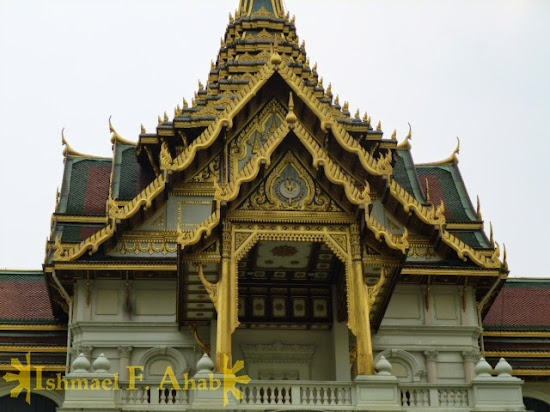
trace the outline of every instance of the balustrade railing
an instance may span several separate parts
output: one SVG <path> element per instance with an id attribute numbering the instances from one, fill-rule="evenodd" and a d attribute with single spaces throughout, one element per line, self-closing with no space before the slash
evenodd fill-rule
<path id="1" fill-rule="evenodd" d="M 420 384 L 414 385 L 400 385 L 401 406 L 412 408 L 445 407 L 462 408 L 468 408 L 471 404 L 471 394 L 469 389 L 470 385 L 442 385 Z"/>

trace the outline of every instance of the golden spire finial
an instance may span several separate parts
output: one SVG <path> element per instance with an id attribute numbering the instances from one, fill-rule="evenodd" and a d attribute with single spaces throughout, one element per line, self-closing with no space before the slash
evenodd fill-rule
<path id="1" fill-rule="evenodd" d="M 362 120 L 364 121 L 362 122 L 368 123 L 369 121 L 369 119 L 368 112 L 365 112 Z"/>
<path id="2" fill-rule="evenodd" d="M 429 182 L 428 178 L 425 178 L 425 189 L 426 199 L 428 203 L 431 203 L 431 198 L 429 188 Z"/>
<path id="3" fill-rule="evenodd" d="M 145 126 L 144 127 L 143 123 L 141 123 L 141 134 L 146 134 L 147 132 Z"/>
<path id="4" fill-rule="evenodd" d="M 394 130 L 391 137 L 392 140 L 397 140 L 397 131 L 395 128 Z"/>
<path id="5" fill-rule="evenodd" d="M 305 50 L 305 44 L 306 46 L 305 40 L 302 40 L 302 42 L 300 46 L 300 49 Z"/>
<path id="6" fill-rule="evenodd" d="M 296 18 L 294 14 L 291 19 L 291 23 L 294 24 L 295 24 L 296 20 Z"/>
<path id="7" fill-rule="evenodd" d="M 320 77 L 318 81 L 318 83 L 319 87 L 323 87 L 323 77 Z"/>
<path id="8" fill-rule="evenodd" d="M 343 106 L 342 109 L 345 112 L 349 112 L 349 102 L 345 101 Z"/>
<path id="9" fill-rule="evenodd" d="M 382 130 L 382 124 L 380 120 L 377 125 L 377 129 L 375 129 L 379 132 L 383 131 Z"/>
<path id="10" fill-rule="evenodd" d="M 332 85 L 330 82 L 326 90 L 326 95 L 330 98 L 332 98 Z"/>
<path id="11" fill-rule="evenodd" d="M 503 242 L 503 259 L 502 266 L 504 270 L 508 270 L 507 255 L 507 251 L 506 246 Z"/>
<path id="12" fill-rule="evenodd" d="M 199 90 L 200 91 L 204 90 L 204 85 L 199 78 L 198 82 L 198 86 Z"/>
<path id="13" fill-rule="evenodd" d="M 358 108 L 357 110 L 354 117 L 356 118 L 354 119 L 360 120 L 360 111 Z"/>
<path id="14" fill-rule="evenodd" d="M 229 18 L 230 24 L 234 23 L 234 18 L 231 12 L 229 12 Z"/>
<path id="15" fill-rule="evenodd" d="M 317 75 L 317 71 L 318 65 L 319 64 L 315 63 L 312 69 L 312 73 L 315 75 Z"/>
<path id="16" fill-rule="evenodd" d="M 158 125 L 161 125 L 162 123 L 162 119 L 160 115 L 159 114 L 157 119 L 158 121 Z"/>
<path id="17" fill-rule="evenodd" d="M 166 111 L 164 113 L 164 122 L 169 122 L 169 120 L 170 120 L 168 115 Z"/>
<path id="18" fill-rule="evenodd" d="M 196 106 L 196 98 L 194 98 L 196 97 L 192 98 L 191 106 L 194 107 Z"/>
<path id="19" fill-rule="evenodd" d="M 336 106 L 339 106 L 340 105 L 339 100 L 339 95 L 336 95 L 334 102 L 335 107 Z"/>
<path id="20" fill-rule="evenodd" d="M 289 110 L 285 120 L 289 125 L 292 129 L 297 121 L 298 120 L 294 112 L 294 103 L 293 96 L 292 92 L 290 92 L 289 101 Z"/>
<path id="21" fill-rule="evenodd" d="M 495 247 L 494 232 L 492 222 L 490 222 L 490 238 L 489 240 L 492 247 Z"/>
<path id="22" fill-rule="evenodd" d="M 186 99 L 184 97 L 183 100 L 183 108 L 188 108 L 189 106 L 189 105 Z"/>
<path id="23" fill-rule="evenodd" d="M 310 62 L 309 58 L 307 58 L 305 63 L 305 67 L 308 68 L 310 67 Z"/>
<path id="24" fill-rule="evenodd" d="M 480 201 L 480 198 L 478 194 L 477 196 L 477 206 L 476 213 L 478 221 L 482 221 L 483 220 L 482 217 Z"/>

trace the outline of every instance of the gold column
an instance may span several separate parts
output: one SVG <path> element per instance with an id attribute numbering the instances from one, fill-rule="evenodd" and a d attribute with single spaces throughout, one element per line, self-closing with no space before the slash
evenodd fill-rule
<path id="1" fill-rule="evenodd" d="M 226 355 L 229 362 L 227 366 L 232 367 L 232 340 L 231 336 L 238 325 L 237 301 L 238 300 L 237 291 L 236 273 L 234 273 L 234 264 L 232 255 L 231 226 L 230 222 L 223 222 L 221 266 L 220 278 L 218 284 L 217 303 L 216 307 L 217 311 L 217 333 L 216 356 L 215 362 L 217 372 L 222 374 L 224 365 L 224 359 Z"/>
<path id="2" fill-rule="evenodd" d="M 370 321 L 369 295 L 368 288 L 364 281 L 363 267 L 362 263 L 359 228 L 357 224 L 351 225 L 351 235 L 350 239 L 351 247 L 351 264 L 348 270 L 350 270 L 350 284 L 349 293 L 354 294 L 354 308 L 349 309 L 354 312 L 355 320 L 355 333 L 357 341 L 357 358 L 356 356 L 357 372 L 360 375 L 370 375 L 374 374 L 374 365 Z"/>

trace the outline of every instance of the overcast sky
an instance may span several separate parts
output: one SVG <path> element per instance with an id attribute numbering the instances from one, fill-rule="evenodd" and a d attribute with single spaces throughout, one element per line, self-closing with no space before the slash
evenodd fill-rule
<path id="1" fill-rule="evenodd" d="M 311 63 L 317 62 L 319 73 L 341 99 L 349 101 L 352 114 L 358 108 L 369 113 L 377 124 L 380 119 L 388 138 L 397 128 L 399 141 L 407 134 L 407 121 L 413 125 L 413 155 L 416 162 L 436 161 L 447 157 L 456 147 L 456 135 L 461 139 L 460 167 L 472 201 L 480 194 L 484 221 L 494 223 L 496 240 L 507 245 L 511 276 L 550 276 L 546 262 L 550 224 L 549 206 L 550 152 L 550 1 L 463 0 L 459 1 L 381 0 L 286 0 L 286 7 L 295 16 L 299 37 L 305 40 Z M 69 143 L 77 150 L 91 154 L 111 156 L 108 125 L 110 114 L 119 133 L 129 140 L 137 140 L 141 123 L 153 132 L 158 114 L 172 110 L 185 96 L 189 102 L 200 78 L 205 83 L 211 60 L 215 60 L 230 11 L 236 10 L 239 0 L 82 0 L 0 0 L 0 96 L 1 186 L 0 268 L 40 268 L 63 167 L 60 131 L 64 126 Z"/>

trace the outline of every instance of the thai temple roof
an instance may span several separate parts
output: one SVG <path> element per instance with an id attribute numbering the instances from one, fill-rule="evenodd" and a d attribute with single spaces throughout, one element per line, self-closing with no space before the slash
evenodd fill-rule
<path id="1" fill-rule="evenodd" d="M 83 277 L 94 266 L 105 262 L 159 265 L 176 261 L 168 256 L 114 256 L 109 254 L 118 239 L 153 217 L 154 212 L 164 204 L 170 192 L 186 184 L 196 184 L 196 192 L 207 189 L 216 199 L 212 214 L 188 233 L 178 229 L 166 235 L 180 248 L 191 247 L 212 234 L 220 221 L 220 208 L 232 202 L 243 202 L 238 191 L 259 175 L 262 165 L 269 164 L 278 144 L 292 131 L 292 144 L 313 159 L 325 187 L 337 187 L 342 206 L 363 219 L 364 225 L 384 250 L 405 263 L 411 242 L 407 228 L 390 228 L 373 217 L 365 199 L 381 199 L 417 232 L 416 237 L 433 243 L 440 260 L 409 263 L 410 273 L 398 274 L 404 281 L 421 278 L 415 275 L 431 265 L 437 265 L 458 284 L 456 273 L 465 268 L 480 275 L 472 276 L 483 296 L 494 285 L 496 292 L 504 285 L 493 305 L 485 319 L 487 330 L 539 330 L 550 327 L 550 285 L 548 281 L 524 280 L 506 280 L 508 273 L 506 259 L 491 233 L 487 236 L 479 202 L 474 208 L 458 165 L 458 148 L 447 159 L 429 164 L 414 164 L 411 142 L 412 131 L 401 145 L 394 136 L 385 137 L 381 123 L 373 125 L 368 114 L 350 113 L 348 102 L 341 102 L 329 83 L 324 81 L 307 55 L 305 45 L 296 32 L 295 21 L 285 10 L 281 0 L 241 0 L 238 11 L 230 20 L 216 60 L 212 64 L 206 84 L 199 83 L 193 102 L 184 101 L 175 107 L 173 115 L 159 115 L 157 130 L 148 133 L 143 127 L 136 144 L 122 138 L 111 124 L 112 158 L 101 158 L 76 152 L 63 136 L 65 166 L 61 189 L 52 219 L 52 231 L 48 242 L 43 272 L 0 271 L 0 317 L 4 323 L 14 325 L 15 329 L 0 335 L 1 341 L 23 347 L 32 344 L 62 348 L 66 334 L 63 299 L 52 273 L 73 270 Z M 210 179 L 211 166 L 226 146 L 227 130 L 243 131 L 251 126 L 250 116 L 266 109 L 255 102 L 267 87 L 275 91 L 270 103 L 285 121 L 271 124 L 275 131 L 255 159 L 239 170 L 233 182 L 222 182 L 225 172 L 218 167 L 216 180 L 199 179 L 205 170 Z M 376 322 L 380 323 L 396 280 L 388 280 L 385 301 L 375 303 Z M 33 323 L 54 326 L 18 334 L 16 325 Z M 42 359 L 54 367 L 65 362 L 60 352 Z M 542 309 L 535 314 L 529 308 L 531 304 L 540 304 Z M 74 280 L 68 275 L 64 282 L 71 286 Z M 323 141 L 313 138 L 315 134 L 326 136 Z"/>

